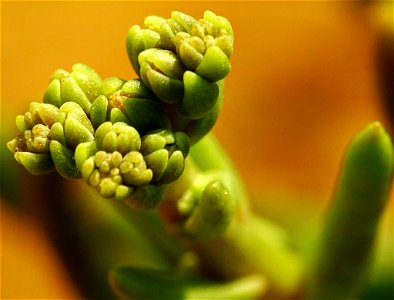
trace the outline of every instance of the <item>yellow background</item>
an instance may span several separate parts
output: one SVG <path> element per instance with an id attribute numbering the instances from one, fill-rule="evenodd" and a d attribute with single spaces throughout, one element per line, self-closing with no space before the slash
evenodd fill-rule
<path id="1" fill-rule="evenodd" d="M 367 8 L 357 2 L 245 2 L 164 2 L 2 2 L 1 39 L 2 62 L 1 73 L 1 119 L 2 133 L 8 141 L 16 132 L 14 117 L 27 111 L 30 101 L 40 101 L 53 71 L 58 68 L 70 69 L 74 63 L 84 63 L 94 68 L 102 77 L 115 76 L 130 79 L 136 77 L 125 52 L 125 38 L 128 28 L 135 24 L 142 25 L 145 15 L 169 17 L 172 10 L 179 10 L 199 19 L 207 8 L 231 20 L 235 34 L 235 51 L 232 60 L 232 71 L 226 80 L 225 99 L 223 110 L 214 131 L 235 162 L 251 195 L 292 194 L 299 195 L 296 200 L 289 196 L 289 207 L 308 204 L 322 210 L 329 198 L 343 153 L 350 138 L 370 122 L 377 119 L 387 123 L 380 104 L 374 62 L 376 32 Z M 77 293 L 70 284 L 36 220 L 21 219 L 2 204 L 2 265 L 1 274 L 3 298 L 76 298 Z M 253 202 L 259 213 L 276 204 L 276 199 L 263 199 Z M 18 281 L 25 283 L 22 290 Z"/>

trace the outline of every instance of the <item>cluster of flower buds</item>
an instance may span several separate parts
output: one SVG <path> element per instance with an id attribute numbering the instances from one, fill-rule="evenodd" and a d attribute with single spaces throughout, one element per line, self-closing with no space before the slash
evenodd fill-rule
<path id="1" fill-rule="evenodd" d="M 224 78 L 230 72 L 230 64 L 229 59 L 233 53 L 233 47 L 234 37 L 232 28 L 230 22 L 225 18 L 217 15 L 210 11 L 205 11 L 203 18 L 198 20 L 181 12 L 173 11 L 170 19 L 166 19 L 156 16 L 150 16 L 145 19 L 144 24 L 146 28 L 142 29 L 137 25 L 132 26 L 128 32 L 127 41 L 127 49 L 130 60 L 135 70 L 139 75 L 141 71 L 154 70 L 154 67 L 162 67 L 165 69 L 175 67 L 174 71 L 161 74 L 168 76 L 168 80 L 173 79 L 178 79 L 182 80 L 182 75 L 185 69 L 192 71 L 210 82 L 215 82 Z M 165 57 L 160 61 L 156 61 L 156 65 L 149 66 L 149 64 L 154 64 L 154 59 L 149 59 L 149 55 L 139 55 L 148 49 L 156 49 L 153 54 L 161 53 Z"/>
<path id="2" fill-rule="evenodd" d="M 80 105 L 74 102 L 66 102 L 58 108 L 51 104 L 45 103 L 31 102 L 29 111 L 23 115 L 17 116 L 16 123 L 20 133 L 17 138 L 13 139 L 8 143 L 8 147 L 14 154 L 17 161 L 33 174 L 42 174 L 47 173 L 55 169 L 64 177 L 75 179 L 80 177 L 80 173 L 76 166 L 73 158 L 75 149 L 80 143 L 86 142 L 94 140 L 94 129 L 88 117 Z"/>
<path id="3" fill-rule="evenodd" d="M 210 11 L 206 11 L 203 18 L 199 20 L 180 12 L 174 11 L 170 19 L 154 16 L 147 17 L 144 22 L 145 28 L 135 25 L 129 29 L 127 37 L 127 50 L 129 58 L 133 67 L 142 80 L 155 94 L 167 109 L 173 111 L 171 122 L 172 127 L 185 132 L 189 135 L 191 142 L 195 143 L 211 130 L 217 118 L 221 105 L 222 98 L 223 80 L 229 72 L 231 67 L 229 60 L 233 52 L 233 44 L 234 40 L 233 31 L 230 23 L 226 18 L 216 15 Z"/>
<path id="4" fill-rule="evenodd" d="M 187 135 L 181 132 L 172 133 L 171 131 L 163 129 L 151 132 L 141 137 L 135 128 L 123 122 L 105 122 L 96 129 L 94 141 L 79 144 L 75 152 L 75 158 L 76 164 L 81 171 L 82 176 L 89 184 L 97 189 L 103 197 L 123 200 L 131 196 L 134 192 L 148 184 L 157 185 L 169 184 L 180 177 L 184 169 L 184 161 L 189 151 L 189 144 Z"/>
<path id="5" fill-rule="evenodd" d="M 83 178 L 106 198 L 127 199 L 133 207 L 155 207 L 159 201 L 164 186 L 176 180 L 182 174 L 190 146 L 210 131 L 218 116 L 221 106 L 224 78 L 230 70 L 229 58 L 233 51 L 233 33 L 229 21 L 208 11 L 200 21 L 179 12 L 174 12 L 168 20 L 158 17 L 149 17 L 145 19 L 146 30 L 134 25 L 130 30 L 127 39 L 127 50 L 133 66 L 140 77 L 128 81 L 115 77 L 110 77 L 104 80 L 91 68 L 82 64 L 74 64 L 71 72 L 61 69 L 55 71 L 43 96 L 43 103 L 31 102 L 29 112 L 16 118 L 19 136 L 8 143 L 8 148 L 14 153 L 15 159 L 33 174 L 43 174 L 55 170 L 64 177 L 70 179 Z M 138 199 L 144 198 L 148 198 L 143 205 Z"/>
<path id="6" fill-rule="evenodd" d="M 56 70 L 51 77 L 50 83 L 43 97 L 43 102 L 52 104 L 58 107 L 67 102 L 74 102 L 80 105 L 87 115 L 90 110 L 91 104 L 96 97 L 100 94 L 102 83 L 101 77 L 91 68 L 83 64 L 75 64 L 72 68 L 72 72 L 70 73 L 65 70 L 61 69 Z"/>

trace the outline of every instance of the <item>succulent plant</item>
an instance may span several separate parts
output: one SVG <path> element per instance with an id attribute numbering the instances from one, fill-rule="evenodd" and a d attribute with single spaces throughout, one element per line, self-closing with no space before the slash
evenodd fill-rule
<path id="1" fill-rule="evenodd" d="M 394 151 L 391 139 L 380 122 L 373 122 L 353 139 L 345 156 L 333 202 L 323 232 L 314 246 L 313 259 L 308 261 L 288 243 L 288 237 L 281 227 L 253 213 L 241 180 L 231 160 L 210 133 L 219 115 L 223 100 L 224 80 L 230 71 L 234 39 L 233 30 L 228 20 L 207 10 L 200 20 L 175 10 L 168 19 L 157 16 L 146 17 L 143 28 L 133 25 L 127 33 L 126 48 L 132 66 L 139 77 L 127 80 L 113 76 L 103 80 L 93 69 L 83 64 L 75 64 L 70 72 L 60 69 L 54 72 L 41 102 L 31 102 L 28 113 L 16 116 L 17 136 L 6 144 L 17 161 L 30 173 L 38 175 L 56 171 L 67 179 L 83 179 L 101 197 L 123 202 L 135 210 L 154 210 L 155 215 L 139 211 L 141 217 L 127 214 L 127 223 L 134 218 L 160 254 L 165 262 L 157 270 L 137 266 L 117 267 L 110 272 L 110 284 L 116 294 L 123 298 L 149 299 L 161 296 L 177 299 L 212 298 L 257 298 L 265 295 L 272 298 L 286 298 L 304 296 L 311 299 L 332 298 L 351 298 L 357 296 L 370 259 L 380 217 L 387 202 L 392 184 L 394 164 Z M 85 243 L 90 252 L 89 258 L 100 264 L 96 251 L 113 252 L 112 245 L 105 242 L 98 243 L 84 227 L 79 236 L 87 235 Z M 106 207 L 100 211 L 116 233 L 131 232 L 118 221 L 125 216 L 124 210 L 111 211 Z"/>

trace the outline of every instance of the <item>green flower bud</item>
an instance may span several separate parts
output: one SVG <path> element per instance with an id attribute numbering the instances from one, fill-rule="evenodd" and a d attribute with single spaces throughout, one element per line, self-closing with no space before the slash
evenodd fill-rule
<path id="1" fill-rule="evenodd" d="M 138 151 L 141 146 L 141 141 L 140 136 L 137 130 L 130 126 L 125 123 L 120 122 L 113 124 L 110 122 L 106 122 L 100 125 L 96 131 L 95 136 L 98 151 L 99 150 L 103 150 L 107 152 L 111 152 L 118 151 L 123 155 L 131 151 Z"/>
<path id="2" fill-rule="evenodd" d="M 185 231 L 195 237 L 201 239 L 211 239 L 225 231 L 228 227 L 232 219 L 235 208 L 235 204 L 234 199 L 232 199 L 228 190 L 221 181 L 210 181 L 203 190 L 202 195 L 192 213 L 185 223 Z"/>
<path id="3" fill-rule="evenodd" d="M 74 102 L 79 104 L 87 114 L 89 113 L 91 104 L 97 97 L 100 94 L 102 81 L 100 77 L 94 70 L 87 66 L 82 64 L 75 64 L 72 68 L 72 72 L 70 73 L 62 69 L 55 71 L 51 78 L 51 81 L 44 95 L 43 100 L 45 103 L 49 103 L 59 107 L 64 103 L 69 102 Z"/>
<path id="4" fill-rule="evenodd" d="M 53 79 L 49 84 L 45 93 L 43 97 L 43 101 L 46 103 L 49 103 L 57 107 L 60 107 L 63 102 L 62 103 L 61 88 L 61 84 L 59 79 Z"/>
<path id="5" fill-rule="evenodd" d="M 191 37 L 189 33 L 178 33 L 175 37 L 174 41 L 177 48 L 177 52 L 181 58 L 186 67 L 191 70 L 195 70 L 199 65 L 204 57 L 203 55 L 205 51 L 205 46 L 204 42 L 201 38 L 194 36 Z"/>
<path id="6" fill-rule="evenodd" d="M 164 173 L 161 177 L 159 181 L 159 183 L 170 183 L 176 180 L 182 175 L 185 165 L 185 158 L 182 153 L 181 151 L 177 150 L 172 153 L 168 160 L 168 163 Z"/>
<path id="7" fill-rule="evenodd" d="M 16 120 L 16 124 L 18 128 L 21 132 L 31 129 L 38 124 L 42 124 L 51 127 L 55 122 L 60 121 L 64 121 L 65 115 L 56 107 L 50 104 L 34 102 L 32 102 L 29 107 L 29 111 L 22 115 L 17 116 Z"/>
<path id="8" fill-rule="evenodd" d="M 104 198 L 114 198 L 119 200 L 123 200 L 132 195 L 135 188 L 145 185 L 151 182 L 153 176 L 152 171 L 148 169 L 141 153 L 132 150 L 125 155 L 118 151 L 114 151 L 110 153 L 100 150 L 87 159 L 81 165 L 81 170 L 82 176 L 89 184 L 97 189 Z M 86 158 L 87 154 L 95 150 L 94 145 L 85 143 L 78 147 L 76 154 L 78 157 L 77 162 L 78 166 L 82 160 Z"/>
<path id="9" fill-rule="evenodd" d="M 194 71 L 203 78 L 211 82 L 215 82 L 225 77 L 229 72 L 231 68 L 229 60 L 233 53 L 233 41 L 234 43 L 233 31 L 230 23 L 226 18 L 216 15 L 210 11 L 205 11 L 204 18 L 196 22 L 190 22 L 187 30 L 187 34 L 183 33 L 177 33 L 174 40 L 178 54 L 183 62 L 190 70 Z"/>
<path id="10" fill-rule="evenodd" d="M 64 103 L 60 108 L 48 103 L 42 103 L 32 102 L 28 112 L 16 118 L 17 127 L 21 131 L 17 138 L 14 139 L 7 144 L 8 148 L 14 153 L 17 161 L 24 165 L 27 170 L 35 174 L 42 174 L 54 169 L 53 165 L 62 176 L 68 178 L 80 178 L 79 169 L 75 166 L 74 155 L 74 149 L 81 143 L 94 140 L 93 131 L 93 126 L 83 110 L 77 103 L 71 102 Z M 48 154 L 46 155 L 32 155 L 30 154 Z M 35 162 L 38 166 L 33 166 Z M 51 159 L 51 163 L 47 162 Z"/>
<path id="11" fill-rule="evenodd" d="M 26 130 L 17 137 L 19 138 L 14 139 L 7 144 L 9 149 L 14 153 L 21 151 L 36 153 L 49 153 L 49 145 L 50 139 L 49 137 L 50 129 L 46 126 L 42 124 L 38 124 L 33 126 L 32 130 Z"/>
<path id="12" fill-rule="evenodd" d="M 26 150 L 29 152 L 33 152 L 40 153 L 49 152 L 49 139 L 48 137 L 50 130 L 48 127 L 42 124 L 38 124 L 33 127 L 31 131 L 25 131 L 24 136 L 25 134 L 26 144 Z"/>
<path id="13" fill-rule="evenodd" d="M 190 70 L 195 72 L 205 79 L 211 82 L 215 82 L 225 77 L 229 72 L 231 68 L 229 60 L 233 53 L 233 44 L 234 40 L 233 31 L 230 23 L 226 18 L 216 15 L 210 11 L 204 12 L 204 18 L 197 21 L 192 17 L 180 12 L 175 11 L 171 15 L 171 20 L 155 19 L 148 23 L 151 29 L 159 33 L 162 40 L 162 45 L 167 45 L 163 48 L 176 52 L 184 65 Z"/>
<path id="14" fill-rule="evenodd" d="M 189 143 L 187 135 L 181 132 L 174 134 L 168 130 L 156 130 L 145 135 L 142 139 L 141 150 L 147 165 L 153 171 L 153 182 L 160 184 L 169 183 L 175 181 L 183 173 L 185 162 L 184 162 L 189 150 Z"/>
<path id="15" fill-rule="evenodd" d="M 50 104 L 32 102 L 30 105 L 29 111 L 23 115 L 16 116 L 16 124 L 20 132 L 17 138 L 8 143 L 9 148 L 13 153 L 21 151 L 24 151 L 36 153 L 45 153 L 49 152 L 49 143 L 51 139 L 50 132 L 50 127 L 58 120 L 64 120 L 64 114 L 56 107 Z"/>
<path id="16" fill-rule="evenodd" d="M 153 22 L 150 20 L 148 21 L 149 16 L 145 21 L 149 28 L 159 33 L 161 42 L 161 48 L 166 50 L 175 51 L 176 48 L 173 40 L 177 32 L 183 32 L 185 29 L 178 23 L 175 20 L 171 19 L 166 20 L 159 17 L 153 17 L 155 18 Z"/>
<path id="17" fill-rule="evenodd" d="M 134 151 L 127 153 L 124 158 L 119 168 L 124 180 L 127 185 L 132 186 L 141 186 L 148 183 L 152 180 L 153 176 L 152 170 L 148 169 L 144 158 L 141 153 Z"/>

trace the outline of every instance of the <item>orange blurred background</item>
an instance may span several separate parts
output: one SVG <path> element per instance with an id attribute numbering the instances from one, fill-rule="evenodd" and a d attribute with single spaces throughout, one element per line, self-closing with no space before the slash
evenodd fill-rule
<path id="1" fill-rule="evenodd" d="M 387 120 L 379 101 L 379 92 L 375 71 L 376 31 L 368 8 L 356 2 L 245 2 L 151 2 L 139 1 L 135 2 L 2 2 L 2 20 L 1 117 L 2 137 L 9 141 L 16 132 L 14 117 L 27 111 L 30 101 L 40 101 L 53 71 L 58 68 L 70 69 L 74 63 L 84 63 L 94 68 L 103 78 L 113 76 L 130 79 L 136 76 L 128 61 L 125 46 L 126 31 L 133 24 L 143 25 L 144 16 L 159 15 L 168 18 L 172 10 L 179 10 L 200 19 L 206 8 L 231 20 L 235 34 L 235 51 L 232 60 L 232 71 L 226 80 L 225 101 L 222 113 L 213 131 L 236 164 L 248 190 L 255 200 L 253 204 L 258 212 L 270 214 L 269 209 L 284 210 L 289 214 L 294 207 L 300 207 L 296 213 L 302 219 L 301 207 L 312 207 L 316 211 L 322 211 L 329 199 L 340 164 L 342 155 L 351 137 L 371 121 L 378 120 L 387 125 Z M 1 274 L 2 298 L 79 298 L 78 293 L 69 282 L 40 225 L 36 220 L 16 214 L 2 203 Z M 278 203 L 285 203 L 285 208 L 278 207 Z"/>

